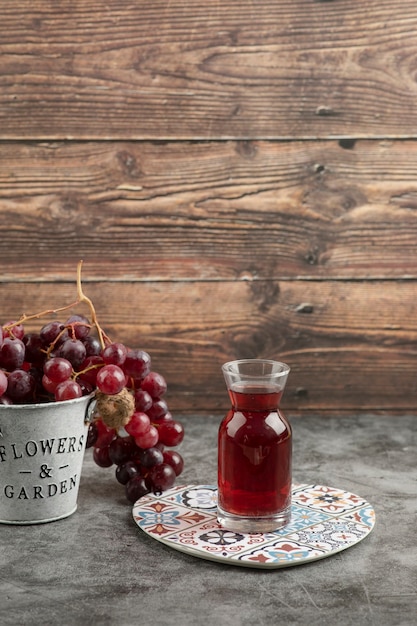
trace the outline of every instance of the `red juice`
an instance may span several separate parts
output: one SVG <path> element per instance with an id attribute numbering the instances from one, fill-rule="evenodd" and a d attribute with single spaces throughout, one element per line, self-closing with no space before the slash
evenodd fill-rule
<path id="1" fill-rule="evenodd" d="M 283 390 L 276 387 L 260 386 L 239 384 L 232 387 L 229 391 L 232 407 L 220 425 L 218 439 L 218 508 L 232 515 L 261 517 L 274 515 L 290 507 L 291 497 L 291 471 L 292 445 L 291 428 L 285 417 L 278 407 Z"/>

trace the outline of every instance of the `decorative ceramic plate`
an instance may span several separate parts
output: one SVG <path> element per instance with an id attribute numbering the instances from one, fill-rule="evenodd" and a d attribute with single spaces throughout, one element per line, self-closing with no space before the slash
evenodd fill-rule
<path id="1" fill-rule="evenodd" d="M 268 533 L 239 533 L 226 530 L 219 525 L 216 518 L 217 488 L 211 485 L 198 485 L 178 486 L 160 495 L 148 495 L 137 501 L 133 508 L 133 517 L 137 524 L 147 535 L 177 550 L 201 558 L 233 565 L 262 568 L 277 568 L 300 564 L 324 558 L 348 548 L 363 540 L 371 531 L 375 522 L 375 514 L 371 505 L 359 496 L 340 489 L 320 485 L 294 484 L 292 492 L 292 518 L 290 523 L 282 529 Z"/>

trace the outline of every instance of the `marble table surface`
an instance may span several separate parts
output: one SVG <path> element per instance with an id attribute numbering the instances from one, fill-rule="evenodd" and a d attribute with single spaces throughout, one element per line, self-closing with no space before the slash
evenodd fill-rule
<path id="1" fill-rule="evenodd" d="M 90 449 L 85 456 L 77 510 L 72 516 L 52 523 L 22 526 L 0 525 L 0 625 L 5 626 L 25 625 L 98 626 L 162 625 L 275 625 L 281 623 L 324 626 L 365 625 L 417 625 L 417 416 L 366 415 L 334 416 L 313 415 L 291 418 L 294 437 L 293 478 L 299 482 L 334 486 L 359 495 L 373 505 L 376 515 L 376 526 L 363 541 L 328 558 L 287 568 L 271 569 L 243 568 L 202 559 L 172 549 L 147 536 L 134 521 L 122 487 L 114 478 L 114 468 L 102 469 L 93 464 Z M 180 416 L 186 430 L 185 440 L 178 449 L 184 455 L 186 466 L 176 484 L 216 484 L 216 438 L 220 416 Z"/>

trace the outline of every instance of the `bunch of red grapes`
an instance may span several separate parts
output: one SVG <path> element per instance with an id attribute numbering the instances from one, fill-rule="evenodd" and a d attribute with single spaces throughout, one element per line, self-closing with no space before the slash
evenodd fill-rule
<path id="1" fill-rule="evenodd" d="M 116 466 L 116 478 L 125 488 L 127 500 L 132 503 L 149 492 L 162 492 L 173 486 L 176 478 L 183 470 L 183 459 L 177 451 L 171 449 L 182 442 L 184 434 L 183 424 L 174 420 L 163 397 L 167 389 L 166 380 L 151 368 L 151 359 L 148 353 L 142 350 L 128 348 L 123 343 L 112 343 L 103 333 L 102 342 L 91 332 L 93 326 L 85 316 L 73 314 L 65 322 L 53 321 L 45 324 L 38 333 L 26 333 L 23 323 L 11 321 L 0 327 L 0 405 L 64 401 L 99 392 L 102 400 L 128 399 L 131 409 L 122 426 L 109 426 L 99 413 L 88 427 L 87 447 L 93 447 L 93 458 L 100 467 Z"/>

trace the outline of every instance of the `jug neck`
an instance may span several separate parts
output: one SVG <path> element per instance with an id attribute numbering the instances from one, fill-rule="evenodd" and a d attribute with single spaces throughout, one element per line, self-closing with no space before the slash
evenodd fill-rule
<path id="1" fill-rule="evenodd" d="M 262 384 L 235 384 L 230 387 L 228 391 L 232 406 L 235 410 L 262 413 L 273 411 L 278 408 L 284 390 L 274 385 Z"/>

